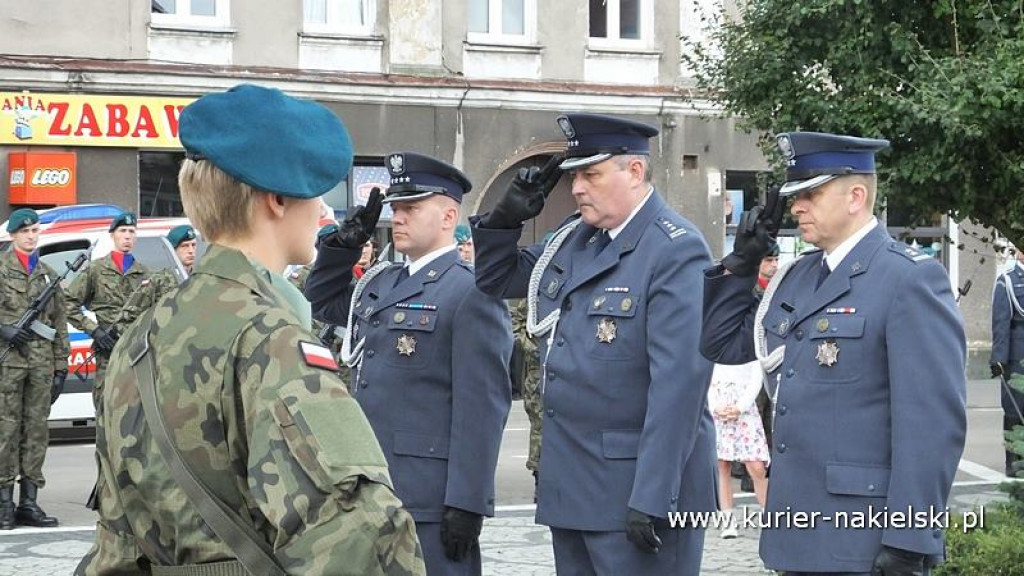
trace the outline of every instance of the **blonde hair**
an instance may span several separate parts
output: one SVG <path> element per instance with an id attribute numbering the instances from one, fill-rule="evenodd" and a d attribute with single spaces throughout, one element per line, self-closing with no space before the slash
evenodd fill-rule
<path id="1" fill-rule="evenodd" d="M 208 241 L 215 242 L 219 239 L 243 236 L 249 232 L 258 190 L 235 179 L 208 161 L 184 159 L 179 173 L 178 182 L 185 213 L 192 223 Z"/>

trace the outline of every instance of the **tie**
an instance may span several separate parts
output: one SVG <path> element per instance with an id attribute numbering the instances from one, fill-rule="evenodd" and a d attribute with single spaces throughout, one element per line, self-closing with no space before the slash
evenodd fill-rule
<path id="1" fill-rule="evenodd" d="M 612 240 L 607 230 L 602 230 L 597 234 L 595 241 L 595 255 L 599 255 L 611 242 Z"/>
<path id="2" fill-rule="evenodd" d="M 404 265 L 399 274 L 397 275 L 394 287 L 396 287 L 400 284 L 410 276 L 409 267 Z"/>
<path id="3" fill-rule="evenodd" d="M 816 285 L 816 291 L 822 285 L 825 280 L 829 275 L 831 271 L 826 260 L 823 258 L 822 262 L 820 267 Z"/>

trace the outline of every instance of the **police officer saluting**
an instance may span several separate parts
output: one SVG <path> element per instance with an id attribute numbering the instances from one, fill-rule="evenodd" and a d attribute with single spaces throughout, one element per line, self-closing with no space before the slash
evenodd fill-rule
<path id="1" fill-rule="evenodd" d="M 350 328 L 342 354 L 354 369 L 352 388 L 376 434 L 387 457 L 398 494 L 414 518 L 430 576 L 482 573 L 479 539 L 483 517 L 494 513 L 494 478 L 501 437 L 512 399 L 508 369 L 513 344 L 505 303 L 476 291 L 471 265 L 459 259 L 453 237 L 463 195 L 472 187 L 463 172 L 434 158 L 406 151 L 387 156 L 391 184 L 383 201 L 391 204 L 395 248 L 409 259 L 405 264 L 379 264 L 366 272 L 348 296 L 352 269 L 375 226 L 381 210 L 380 192 L 375 189 L 366 207 L 355 208 L 334 237 L 323 240 L 304 292 L 312 304 L 315 317 Z"/>
<path id="2" fill-rule="evenodd" d="M 706 403 L 712 365 L 698 353 L 702 271 L 712 261 L 699 230 L 668 206 L 651 184 L 650 141 L 659 131 L 645 124 L 601 115 L 571 114 L 557 118 L 568 141 L 568 158 L 521 171 L 490 213 L 470 219 L 476 244 L 476 284 L 486 293 L 509 298 L 528 298 L 528 328 L 541 342 L 544 419 L 539 469 L 537 522 L 552 527 L 556 570 L 561 574 L 621 575 L 698 575 L 705 531 L 693 528 L 670 529 L 666 519 L 669 513 L 715 511 L 715 431 Z M 572 173 L 572 193 L 580 209 L 544 244 L 518 249 L 524 221 L 537 217 L 563 170 Z"/>
<path id="3" fill-rule="evenodd" d="M 818 133 L 779 134 L 779 149 L 788 161 L 785 184 L 740 220 L 733 252 L 707 271 L 702 351 L 711 361 L 736 364 L 761 359 L 775 403 L 772 473 L 767 500 L 767 513 L 817 513 L 832 519 L 885 512 L 887 528 L 841 526 L 821 520 L 812 528 L 782 525 L 762 531 L 760 553 L 767 567 L 793 574 L 871 574 L 877 576 L 924 575 L 943 552 L 943 532 L 940 526 L 901 524 L 896 514 L 940 512 L 944 510 L 965 440 L 965 334 L 948 277 L 938 261 L 890 237 L 872 212 L 876 194 L 875 153 L 888 145 L 888 141 Z M 779 270 L 758 306 L 753 291 L 759 265 L 778 231 L 786 198 L 804 240 L 819 247 Z"/>
<path id="4" fill-rule="evenodd" d="M 56 331 L 51 341 L 40 337 L 26 328 L 18 329 L 15 325 L 33 302 L 57 275 L 51 267 L 40 261 L 36 251 L 40 230 L 38 213 L 30 209 L 17 209 L 10 215 L 7 228 L 13 240 L 13 248 L 0 254 L 0 336 L 2 349 L 13 346 L 0 368 L 0 530 L 9 530 L 15 526 L 56 527 L 59 520 L 46 514 L 37 503 L 37 493 L 45 484 L 42 470 L 48 443 L 48 419 L 51 405 L 61 393 L 67 372 L 67 360 L 70 348 L 67 332 L 63 292 L 59 287 L 38 320 Z M 15 511 L 13 496 L 14 483 L 20 476 L 20 503 Z"/>

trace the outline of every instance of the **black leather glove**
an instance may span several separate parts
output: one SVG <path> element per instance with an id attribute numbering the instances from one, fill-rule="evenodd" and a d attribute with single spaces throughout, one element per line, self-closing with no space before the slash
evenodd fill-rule
<path id="1" fill-rule="evenodd" d="M 626 521 L 626 535 L 628 540 L 635 546 L 642 551 L 652 554 L 658 553 L 662 542 L 655 530 L 655 518 L 650 516 L 645 513 L 630 508 L 627 512 Z"/>
<path id="2" fill-rule="evenodd" d="M 779 197 L 779 188 L 773 188 L 767 192 L 765 206 L 757 206 L 743 213 L 738 224 L 732 253 L 723 258 L 722 265 L 733 274 L 739 276 L 749 276 L 757 274 L 761 261 L 772 248 L 781 225 L 785 201 Z"/>
<path id="3" fill-rule="evenodd" d="M 482 516 L 472 512 L 446 506 L 442 517 L 441 532 L 441 537 L 446 557 L 450 560 L 458 562 L 466 558 L 469 554 L 473 546 L 477 545 L 483 522 Z"/>
<path id="4" fill-rule="evenodd" d="M 51 390 L 51 407 L 64 391 L 64 386 L 67 375 L 67 370 L 58 370 L 54 372 Z"/>
<path id="5" fill-rule="evenodd" d="M 997 361 L 990 363 L 991 374 L 993 378 L 999 377 L 1005 374 L 1005 370 L 1003 365 Z"/>
<path id="6" fill-rule="evenodd" d="M 12 325 L 0 325 L 0 338 L 12 345 L 22 349 L 31 339 L 31 333 L 25 329 L 19 329 Z"/>
<path id="7" fill-rule="evenodd" d="M 526 221 L 534 218 L 541 213 L 546 199 L 563 174 L 559 166 L 562 160 L 561 156 L 554 156 L 542 167 L 521 168 L 493 209 L 480 220 L 480 227 L 491 229 L 514 229 L 519 227 Z"/>
<path id="8" fill-rule="evenodd" d="M 872 576 L 922 576 L 924 571 L 924 563 L 926 556 L 922 554 L 895 548 L 883 546 L 881 551 L 875 558 L 872 571 Z"/>
<path id="9" fill-rule="evenodd" d="M 371 190 L 366 206 L 358 206 L 351 210 L 339 226 L 339 230 L 335 233 L 335 237 L 340 245 L 347 248 L 361 248 L 372 236 L 381 214 L 383 206 L 383 195 L 380 189 L 376 187 Z"/>
<path id="10" fill-rule="evenodd" d="M 108 354 L 112 351 L 116 343 L 116 330 L 108 326 L 107 327 L 99 326 L 90 333 L 97 351 L 101 353 Z"/>

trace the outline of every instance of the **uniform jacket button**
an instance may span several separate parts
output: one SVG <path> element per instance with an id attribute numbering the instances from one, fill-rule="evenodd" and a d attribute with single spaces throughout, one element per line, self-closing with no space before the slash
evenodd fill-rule
<path id="1" fill-rule="evenodd" d="M 549 380 L 555 380 L 557 377 L 555 372 L 553 371 L 549 371 L 547 375 Z"/>
<path id="2" fill-rule="evenodd" d="M 368 384 L 366 380 L 362 380 L 359 385 L 360 387 L 360 388 L 364 389 L 366 388 Z"/>
<path id="3" fill-rule="evenodd" d="M 558 347 L 564 346 L 565 340 L 564 342 L 564 338 L 559 338 L 557 341 L 557 346 L 560 346 Z"/>
<path id="4" fill-rule="evenodd" d="M 867 488 L 869 492 L 870 491 L 875 491 L 876 487 L 874 484 L 869 484 Z"/>
<path id="5" fill-rule="evenodd" d="M 782 415 L 786 414 L 788 411 L 788 407 L 784 405 L 780 406 L 779 405 L 778 412 L 781 416 Z"/>
<path id="6" fill-rule="evenodd" d="M 372 326 L 374 327 L 378 327 L 380 323 L 380 321 L 376 319 L 372 321 Z"/>
<path id="7" fill-rule="evenodd" d="M 566 300 L 565 305 L 564 304 L 566 312 L 567 311 L 571 311 L 572 309 L 572 304 L 571 300 Z"/>
<path id="8" fill-rule="evenodd" d="M 786 375 L 788 378 L 792 378 L 795 374 L 796 373 L 795 369 L 791 368 L 787 370 Z"/>
<path id="9" fill-rule="evenodd" d="M 546 412 L 549 417 L 553 417 L 555 416 L 555 412 L 554 410 L 549 408 Z"/>
<path id="10" fill-rule="evenodd" d="M 780 443 L 778 446 L 777 450 L 780 454 L 785 452 L 787 448 L 785 443 Z"/>
<path id="11" fill-rule="evenodd" d="M 366 352 L 366 354 L 368 358 L 372 358 L 375 354 L 375 351 L 371 349 Z"/>
<path id="12" fill-rule="evenodd" d="M 801 329 L 797 329 L 794 334 L 795 338 L 799 341 L 803 339 L 804 333 L 805 332 Z"/>

